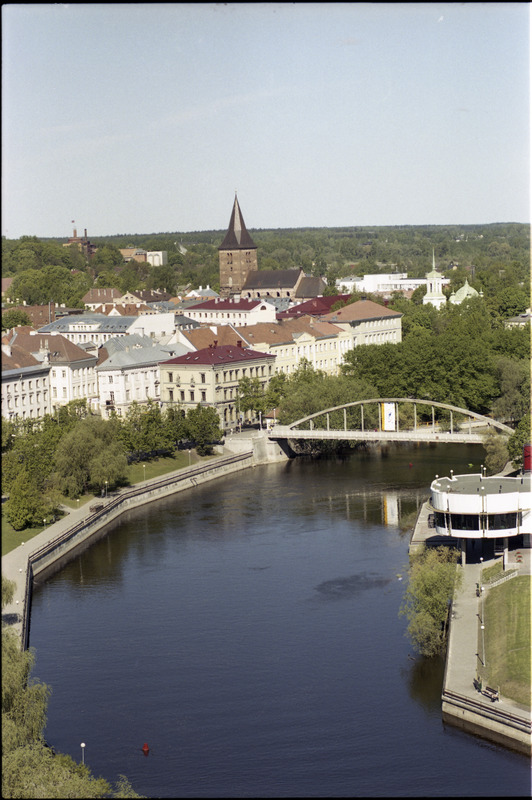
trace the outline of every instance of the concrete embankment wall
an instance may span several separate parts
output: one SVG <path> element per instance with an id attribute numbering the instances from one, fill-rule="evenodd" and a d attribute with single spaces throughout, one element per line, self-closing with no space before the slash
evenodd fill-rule
<path id="1" fill-rule="evenodd" d="M 260 435 L 233 442 L 232 446 L 224 448 L 225 454 L 196 466 L 185 468 L 153 480 L 147 481 L 117 493 L 104 501 L 92 504 L 102 506 L 93 512 L 83 508 L 75 511 L 48 528 L 28 543 L 23 543 L 13 551 L 2 558 L 2 571 L 4 576 L 17 584 L 12 606 L 3 609 L 3 620 L 13 628 L 20 637 L 22 648 L 28 647 L 32 587 L 35 580 L 44 580 L 105 535 L 110 524 L 129 511 L 199 485 L 257 465 L 287 460 L 279 448 L 268 443 L 265 437 Z"/>
<path id="2" fill-rule="evenodd" d="M 444 722 L 480 737 L 530 756 L 532 752 L 532 727 L 530 710 L 502 696 L 498 701 L 493 702 L 475 688 L 474 682 L 480 662 L 478 637 L 480 602 L 476 593 L 476 586 L 481 580 L 482 562 L 464 563 L 456 568 L 462 572 L 462 587 L 455 593 L 451 609 L 447 647 L 446 662 L 442 693 L 442 717 Z M 409 549 L 411 555 L 425 544 L 446 544 L 460 547 L 460 541 L 436 536 L 428 524 L 429 506 L 428 501 L 422 505 L 416 522 Z M 523 574 L 530 574 L 529 566 L 522 564 L 519 571 Z M 515 573 L 511 570 L 505 578 L 509 578 Z"/>
<path id="3" fill-rule="evenodd" d="M 530 756 L 531 752 L 531 723 L 524 716 L 500 709 L 493 705 L 491 709 L 483 703 L 466 696 L 445 689 L 442 696 L 442 715 L 443 721 L 467 732 Z"/>

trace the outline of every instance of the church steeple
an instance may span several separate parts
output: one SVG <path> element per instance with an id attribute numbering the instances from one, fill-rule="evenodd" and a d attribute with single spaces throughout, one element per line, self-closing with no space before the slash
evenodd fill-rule
<path id="1" fill-rule="evenodd" d="M 250 249 L 255 249 L 256 246 L 246 228 L 237 197 L 235 192 L 235 198 L 230 220 L 228 230 L 219 250 Z"/>
<path id="2" fill-rule="evenodd" d="M 225 297 L 240 293 L 250 272 L 258 269 L 257 254 L 257 248 L 246 228 L 236 193 L 228 229 L 224 239 L 219 248 L 220 280 L 220 294 Z"/>

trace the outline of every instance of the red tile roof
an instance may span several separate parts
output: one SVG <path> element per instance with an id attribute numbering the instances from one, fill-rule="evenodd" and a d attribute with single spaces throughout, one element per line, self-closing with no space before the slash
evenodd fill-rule
<path id="1" fill-rule="evenodd" d="M 190 310 L 205 310 L 228 311 L 250 311 L 266 301 L 259 299 L 252 299 L 246 298 L 237 300 L 233 299 L 212 298 L 208 300 L 200 302 L 190 306 L 185 310 L 185 314 Z"/>
<path id="2" fill-rule="evenodd" d="M 274 356 L 270 354 L 254 351 L 246 348 L 230 345 L 209 347 L 161 362 L 165 365 L 195 365 L 218 366 L 228 363 L 235 363 L 260 359 L 270 359 Z"/>

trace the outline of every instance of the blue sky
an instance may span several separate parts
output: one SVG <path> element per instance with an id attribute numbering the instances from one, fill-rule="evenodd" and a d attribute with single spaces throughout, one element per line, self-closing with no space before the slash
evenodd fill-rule
<path id="1" fill-rule="evenodd" d="M 115 234 L 227 229 L 235 190 L 248 228 L 328 227 L 366 225 L 462 224 L 529 221 L 530 160 L 529 65 L 529 3 L 437 3 L 17 4 L 2 5 L 2 134 L 2 234 L 12 239 L 25 235 L 68 237 L 74 221 L 92 237 Z"/>

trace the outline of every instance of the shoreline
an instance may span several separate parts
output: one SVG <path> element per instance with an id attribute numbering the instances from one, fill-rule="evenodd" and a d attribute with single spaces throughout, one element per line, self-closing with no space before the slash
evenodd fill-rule
<path id="1" fill-rule="evenodd" d="M 33 584 L 36 578 L 43 579 L 52 574 L 98 539 L 106 535 L 108 526 L 128 511 L 212 480 L 256 465 L 286 461 L 286 456 L 277 449 L 269 447 L 265 436 L 257 435 L 249 437 L 240 437 L 226 443 L 226 453 L 217 456 L 204 464 L 185 467 L 160 477 L 144 481 L 115 493 L 112 497 L 101 503 L 96 499 L 92 504 L 101 506 L 98 510 L 91 512 L 89 504 L 72 510 L 62 518 L 48 527 L 28 542 L 24 542 L 2 557 L 2 575 L 15 583 L 15 590 L 12 602 L 2 610 L 2 622 L 14 630 L 20 640 L 22 650 L 28 647 L 31 612 L 31 599 Z"/>
<path id="2" fill-rule="evenodd" d="M 459 728 L 465 731 L 532 757 L 532 722 L 531 709 L 503 696 L 495 703 L 478 691 L 474 684 L 477 673 L 477 652 L 479 599 L 476 592 L 477 583 L 481 583 L 481 570 L 490 564 L 490 560 L 481 563 L 457 565 L 464 575 L 462 588 L 453 598 L 451 606 L 444 678 L 441 697 L 443 722 Z M 423 545 L 426 539 L 434 533 L 428 526 L 428 500 L 421 506 L 411 539 L 409 552 L 413 552 Z M 518 569 L 518 574 L 531 576 L 531 550 L 523 549 L 523 562 L 507 564 L 507 570 Z"/>

